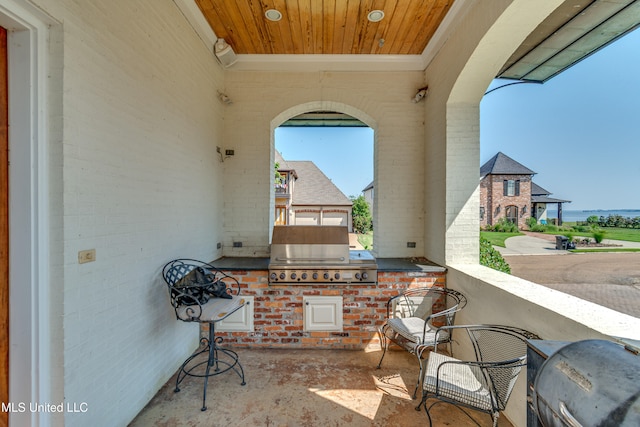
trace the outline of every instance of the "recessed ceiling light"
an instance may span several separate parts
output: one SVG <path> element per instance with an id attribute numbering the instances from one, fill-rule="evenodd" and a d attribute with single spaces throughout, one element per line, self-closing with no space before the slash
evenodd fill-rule
<path id="1" fill-rule="evenodd" d="M 377 22 L 381 21 L 384 17 L 384 12 L 381 10 L 372 10 L 368 15 L 368 20 L 372 22 Z"/>
<path id="2" fill-rule="evenodd" d="M 282 16 L 282 15 L 278 10 L 272 9 L 268 9 L 265 13 L 266 18 L 271 21 L 277 21 L 281 20 Z"/>

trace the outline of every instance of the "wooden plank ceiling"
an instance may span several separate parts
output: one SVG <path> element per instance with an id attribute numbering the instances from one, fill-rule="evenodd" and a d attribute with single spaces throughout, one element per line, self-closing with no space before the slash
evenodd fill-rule
<path id="1" fill-rule="evenodd" d="M 239 54 L 421 54 L 455 0 L 194 0 L 217 36 L 224 39 Z M 281 20 L 274 22 L 265 18 L 265 11 L 275 9 L 283 15 Z M 384 11 L 384 18 L 379 22 L 370 22 L 367 17 L 372 10 Z"/>

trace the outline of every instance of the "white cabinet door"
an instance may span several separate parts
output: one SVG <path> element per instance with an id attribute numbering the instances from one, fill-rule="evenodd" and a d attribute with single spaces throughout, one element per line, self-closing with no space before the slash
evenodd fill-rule
<path id="1" fill-rule="evenodd" d="M 226 318 L 227 319 L 222 320 L 216 324 L 216 330 L 223 332 L 253 332 L 254 328 L 253 322 L 254 318 L 254 296 L 240 296 L 247 302 L 243 307 Z"/>
<path id="2" fill-rule="evenodd" d="M 309 296 L 303 297 L 304 313 L 304 331 L 342 331 L 343 323 L 343 299 L 339 296 Z"/>

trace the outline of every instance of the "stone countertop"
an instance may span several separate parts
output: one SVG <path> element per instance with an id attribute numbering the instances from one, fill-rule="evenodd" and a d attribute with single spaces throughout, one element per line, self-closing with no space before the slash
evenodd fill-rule
<path id="1" fill-rule="evenodd" d="M 447 268 L 432 263 L 425 259 L 403 258 L 377 258 L 376 261 L 378 265 L 378 271 L 385 272 L 407 271 L 420 272 L 445 273 Z M 225 270 L 235 271 L 240 270 L 268 270 L 270 259 L 261 257 L 257 258 L 253 257 L 223 257 L 211 262 L 216 267 Z"/>
<path id="2" fill-rule="evenodd" d="M 448 270 L 444 267 L 440 266 L 425 259 L 405 258 L 377 258 L 376 261 L 378 265 L 378 271 L 385 272 L 396 272 L 400 271 L 419 272 L 443 273 Z"/>

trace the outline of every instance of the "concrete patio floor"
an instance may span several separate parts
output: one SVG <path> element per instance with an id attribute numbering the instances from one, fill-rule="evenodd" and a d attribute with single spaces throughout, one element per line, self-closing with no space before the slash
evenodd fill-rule
<path id="1" fill-rule="evenodd" d="M 207 398 L 207 410 L 202 413 L 202 378 L 188 378 L 182 383 L 180 392 L 174 393 L 175 374 L 129 426 L 135 427 L 146 426 L 333 426 L 411 426 L 428 425 L 426 412 L 414 410 L 420 399 L 412 400 L 410 396 L 414 389 L 418 369 L 415 357 L 403 351 L 389 351 L 380 370 L 376 368 L 381 351 L 257 349 L 237 349 L 245 373 L 246 385 L 241 387 L 239 377 L 231 371 L 210 379 Z M 475 426 L 465 414 L 448 404 L 438 404 L 431 411 L 434 426 Z M 482 426 L 491 426 L 491 419 L 486 413 L 473 412 L 474 416 Z M 512 425 L 501 415 L 498 426 L 505 427 Z"/>

